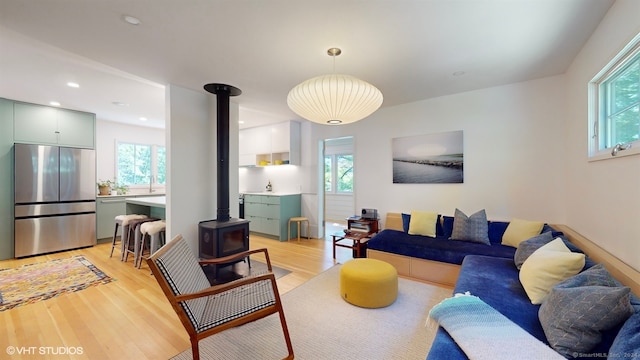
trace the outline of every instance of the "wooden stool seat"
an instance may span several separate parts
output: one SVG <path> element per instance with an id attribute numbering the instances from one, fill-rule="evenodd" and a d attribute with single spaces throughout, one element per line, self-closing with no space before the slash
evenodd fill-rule
<path id="1" fill-rule="evenodd" d="M 112 257 L 114 249 L 117 243 L 117 238 L 118 228 L 122 227 L 120 239 L 121 247 L 120 245 L 121 255 L 121 261 L 123 261 L 125 255 L 124 248 L 127 241 L 127 237 L 129 232 L 129 222 L 133 220 L 145 218 L 147 217 L 146 215 L 132 214 L 128 214 L 126 215 L 117 215 L 114 220 L 115 222 L 115 226 L 114 233 L 112 241 L 112 246 L 110 254 L 110 257 Z"/>
<path id="2" fill-rule="evenodd" d="M 301 238 L 300 231 L 300 225 L 303 221 L 307 223 L 307 239 L 310 239 L 310 223 L 307 217 L 293 217 L 288 220 L 288 238 L 286 239 L 290 240 L 291 238 L 291 223 L 296 221 L 297 225 L 297 238 L 299 242 Z"/>
<path id="3" fill-rule="evenodd" d="M 130 220 L 129 225 L 129 229 L 124 248 L 124 257 L 123 261 L 128 262 L 128 255 L 132 253 L 134 260 L 134 266 L 137 266 L 137 261 L 139 257 L 138 250 L 141 249 L 140 242 L 141 244 L 142 236 L 140 229 L 141 225 L 147 222 L 153 222 L 161 219 L 156 218 L 152 218 L 147 217 L 143 218 Z"/>
<path id="4" fill-rule="evenodd" d="M 149 240 L 149 255 L 153 254 L 156 251 L 164 244 L 166 236 L 165 232 L 166 228 L 166 223 L 161 220 L 156 221 L 148 222 L 140 224 L 140 231 L 142 235 L 142 238 L 139 244 L 140 248 L 138 250 L 137 254 L 137 258 L 135 262 L 136 267 L 140 268 L 142 261 L 145 243 L 148 236 Z"/>

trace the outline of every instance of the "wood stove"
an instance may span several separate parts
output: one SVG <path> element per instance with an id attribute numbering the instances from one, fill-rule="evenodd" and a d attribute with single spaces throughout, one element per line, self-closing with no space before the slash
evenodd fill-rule
<path id="1" fill-rule="evenodd" d="M 229 97 L 240 95 L 242 90 L 230 85 L 212 83 L 204 86 L 205 90 L 216 95 L 217 99 L 217 152 L 218 156 L 217 163 L 217 218 L 213 220 L 201 221 L 199 225 L 199 257 L 205 259 L 217 258 L 236 254 L 249 249 L 249 220 L 230 218 L 229 211 Z"/>
<path id="2" fill-rule="evenodd" d="M 204 259 L 211 258 L 217 258 L 232 255 L 249 249 L 249 221 L 242 219 L 231 219 L 225 222 L 214 220 L 199 222 L 199 249 L 200 257 Z"/>

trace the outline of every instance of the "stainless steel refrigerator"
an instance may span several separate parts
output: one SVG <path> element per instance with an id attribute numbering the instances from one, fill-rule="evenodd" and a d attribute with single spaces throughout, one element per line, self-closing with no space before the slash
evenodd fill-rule
<path id="1" fill-rule="evenodd" d="M 94 245 L 96 244 L 96 163 L 94 150 L 30 144 L 14 144 L 15 206 L 15 258 Z"/>

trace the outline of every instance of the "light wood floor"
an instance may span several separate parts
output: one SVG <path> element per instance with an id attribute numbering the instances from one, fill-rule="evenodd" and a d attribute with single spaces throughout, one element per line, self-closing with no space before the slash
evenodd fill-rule
<path id="1" fill-rule="evenodd" d="M 0 269 L 12 267 L 59 258 L 82 255 L 116 281 L 9 310 L 0 313 L 0 359 L 7 358 L 7 351 L 16 350 L 11 359 L 167 359 L 190 347 L 186 332 L 145 264 L 142 269 L 135 269 L 130 259 L 128 263 L 120 262 L 117 250 L 113 258 L 109 258 L 110 244 L 106 243 L 89 248 L 22 259 L 0 261 Z M 318 239 L 284 242 L 252 235 L 250 240 L 251 248 L 267 247 L 273 265 L 293 271 L 278 280 L 279 292 L 285 293 L 335 264 L 332 254 L 331 241 Z M 344 262 L 352 258 L 349 249 L 337 248 L 337 262 Z M 79 352 L 80 356 L 61 355 L 70 351 Z"/>

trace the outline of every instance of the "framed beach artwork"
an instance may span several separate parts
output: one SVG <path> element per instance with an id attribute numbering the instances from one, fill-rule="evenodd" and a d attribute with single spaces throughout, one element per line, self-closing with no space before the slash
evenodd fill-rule
<path id="1" fill-rule="evenodd" d="M 457 131 L 396 138 L 392 138 L 393 176 L 393 183 L 418 183 L 422 184 L 441 183 L 463 183 L 464 178 L 463 173 L 463 130 Z"/>

